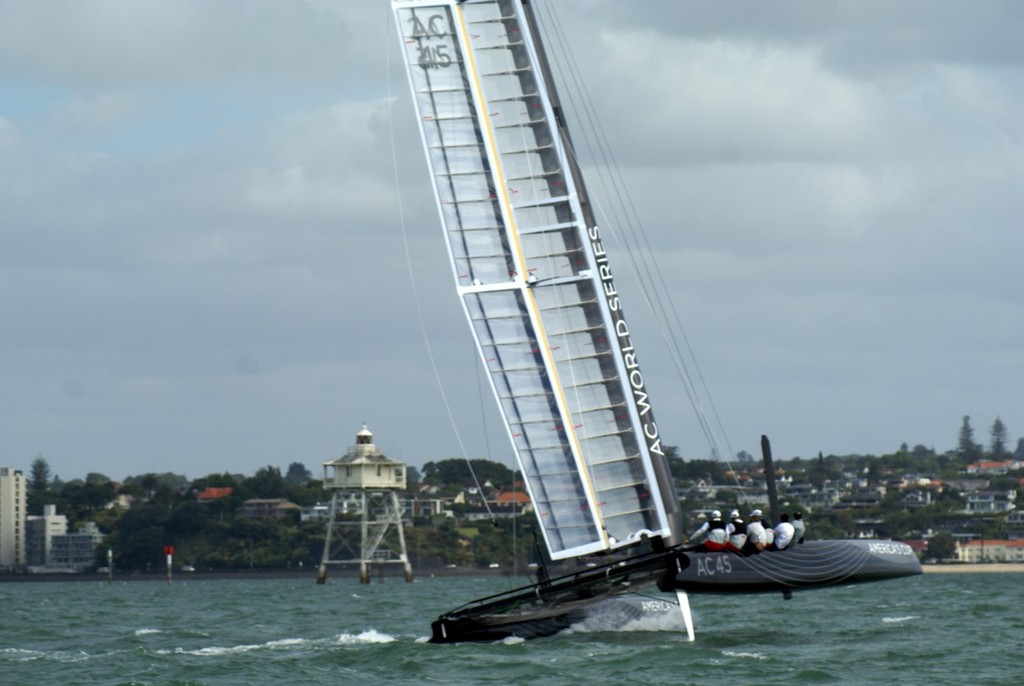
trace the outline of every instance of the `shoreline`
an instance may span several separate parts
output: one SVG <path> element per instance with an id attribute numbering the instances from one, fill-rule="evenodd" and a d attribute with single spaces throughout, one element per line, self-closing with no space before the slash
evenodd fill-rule
<path id="1" fill-rule="evenodd" d="M 1024 563 L 965 563 L 963 564 L 953 564 L 923 565 L 922 567 L 925 573 L 1024 573 Z"/>
<path id="2" fill-rule="evenodd" d="M 167 583 L 167 572 L 115 573 L 112 578 L 105 573 L 68 573 L 0 573 L 0 583 L 93 582 L 152 582 Z M 175 571 L 172 577 L 172 582 L 195 580 L 250 580 L 273 579 L 306 579 L 315 584 L 318 569 L 308 567 L 304 569 L 252 569 L 185 572 Z M 510 570 L 467 568 L 426 568 L 419 570 L 413 568 L 413 578 L 484 576 L 512 576 Z M 370 583 L 376 583 L 381 580 L 390 581 L 404 581 L 404 572 L 400 567 L 388 565 L 394 568 L 379 572 L 375 567 L 370 576 Z M 334 569 L 329 570 L 327 583 L 334 579 L 359 579 L 360 573 L 358 568 L 348 569 Z M 525 576 L 521 572 L 515 576 Z"/>
<path id="3" fill-rule="evenodd" d="M 302 569 L 287 569 L 198 571 L 194 572 L 176 572 L 171 581 L 206 580 L 307 579 L 314 584 L 316 580 L 316 569 Z M 922 571 L 928 574 L 1024 573 L 1024 563 L 963 563 L 959 564 L 922 564 Z M 111 581 L 106 573 L 16 573 L 0 573 L 0 583 L 91 582 L 106 582 Z M 484 576 L 511 576 L 510 570 L 500 570 L 469 568 L 456 569 L 444 568 L 427 568 L 419 570 L 413 568 L 413 578 Z M 167 582 L 166 573 L 116 573 L 112 580 L 122 582 Z M 382 580 L 404 581 L 404 573 L 397 568 L 382 573 L 375 571 L 371 574 L 370 583 L 376 583 Z M 327 579 L 359 579 L 359 569 L 331 569 Z"/>

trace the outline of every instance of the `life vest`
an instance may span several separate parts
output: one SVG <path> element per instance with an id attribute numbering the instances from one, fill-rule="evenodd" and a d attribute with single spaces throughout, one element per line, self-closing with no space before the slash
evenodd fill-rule
<path id="1" fill-rule="evenodd" d="M 708 551 L 720 551 L 725 548 L 727 540 L 727 536 L 724 523 L 719 519 L 710 521 L 706 539 L 705 546 Z"/>

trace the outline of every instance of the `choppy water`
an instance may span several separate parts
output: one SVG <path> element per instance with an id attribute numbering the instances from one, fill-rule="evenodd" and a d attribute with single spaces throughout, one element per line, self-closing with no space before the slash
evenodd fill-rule
<path id="1" fill-rule="evenodd" d="M 0 583 L 0 682 L 3 686 L 51 684 L 195 685 L 220 684 L 485 684 L 489 683 L 592 684 L 1015 684 L 1024 681 L 1024 574 L 940 574 L 869 585 L 798 593 L 788 603 L 779 596 L 692 596 L 698 641 L 687 643 L 681 619 L 672 615 L 621 630 L 598 622 L 544 640 L 438 646 L 426 643 L 430 619 L 462 602 L 509 588 L 509 580 L 493 578 L 423 578 L 410 585 L 397 578 L 361 587 L 356 580 L 332 578 L 323 587 L 312 580 L 177 580 L 171 588 L 160 582 Z"/>

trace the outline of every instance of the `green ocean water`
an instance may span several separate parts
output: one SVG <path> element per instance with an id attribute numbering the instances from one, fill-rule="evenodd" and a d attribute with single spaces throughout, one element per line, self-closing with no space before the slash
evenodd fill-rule
<path id="1" fill-rule="evenodd" d="M 223 684 L 500 684 L 1016 684 L 1024 681 L 1024 574 L 936 574 L 881 583 L 798 593 L 789 602 L 776 595 L 691 597 L 698 641 L 688 644 L 680 617 L 669 615 L 620 628 L 598 619 L 557 636 L 529 642 L 514 640 L 485 644 L 435 645 L 426 643 L 431 618 L 463 602 L 509 588 L 510 579 L 465 577 L 421 578 L 411 585 L 396 577 L 363 587 L 354 579 L 331 578 L 325 586 L 315 586 L 313 579 L 217 580 L 177 579 L 173 586 L 155 581 L 0 583 L 0 682 L 3 686 L 51 684 L 192 685 Z"/>

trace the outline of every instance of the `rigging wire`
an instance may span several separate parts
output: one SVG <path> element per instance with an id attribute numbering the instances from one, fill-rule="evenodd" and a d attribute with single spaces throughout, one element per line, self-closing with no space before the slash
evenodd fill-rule
<path id="1" fill-rule="evenodd" d="M 433 374 L 448 418 L 461 455 L 466 463 L 478 492 L 484 493 L 473 467 L 457 424 L 451 404 L 448 398 L 433 348 L 430 342 L 413 264 L 400 180 L 393 111 L 394 99 L 391 80 L 391 33 L 394 28 L 391 23 L 392 13 L 389 8 L 386 13 L 385 30 L 385 50 L 388 129 L 397 208 L 407 270 L 421 334 Z M 488 517 L 494 520 L 494 515 L 486 498 L 482 498 Z"/>
<path id="2" fill-rule="evenodd" d="M 613 201 L 609 211 L 592 196 L 595 207 L 609 223 L 609 233 L 617 242 L 620 236 L 615 227 L 622 227 L 622 239 L 632 272 L 639 284 L 648 307 L 657 320 L 666 323 L 659 328 L 713 455 L 731 467 L 728 456 L 733 454 L 721 419 L 667 286 L 634 203 L 629 193 L 591 98 L 572 54 L 553 3 L 536 3 L 542 12 L 547 11 L 548 20 L 543 23 L 550 38 L 547 42 L 560 50 L 563 59 L 553 61 L 559 78 L 567 88 L 563 89 L 574 110 L 589 126 L 581 127 L 585 146 L 599 162 L 596 166 L 602 184 L 613 192 Z M 727 452 L 723 459 L 718 436 L 705 411 L 702 396 L 706 401 L 726 445 Z M 695 384 L 690 371 L 691 366 L 701 386 Z M 575 156 L 575 150 L 570 148 L 568 153 Z M 678 343 L 683 340 L 685 351 Z"/>

